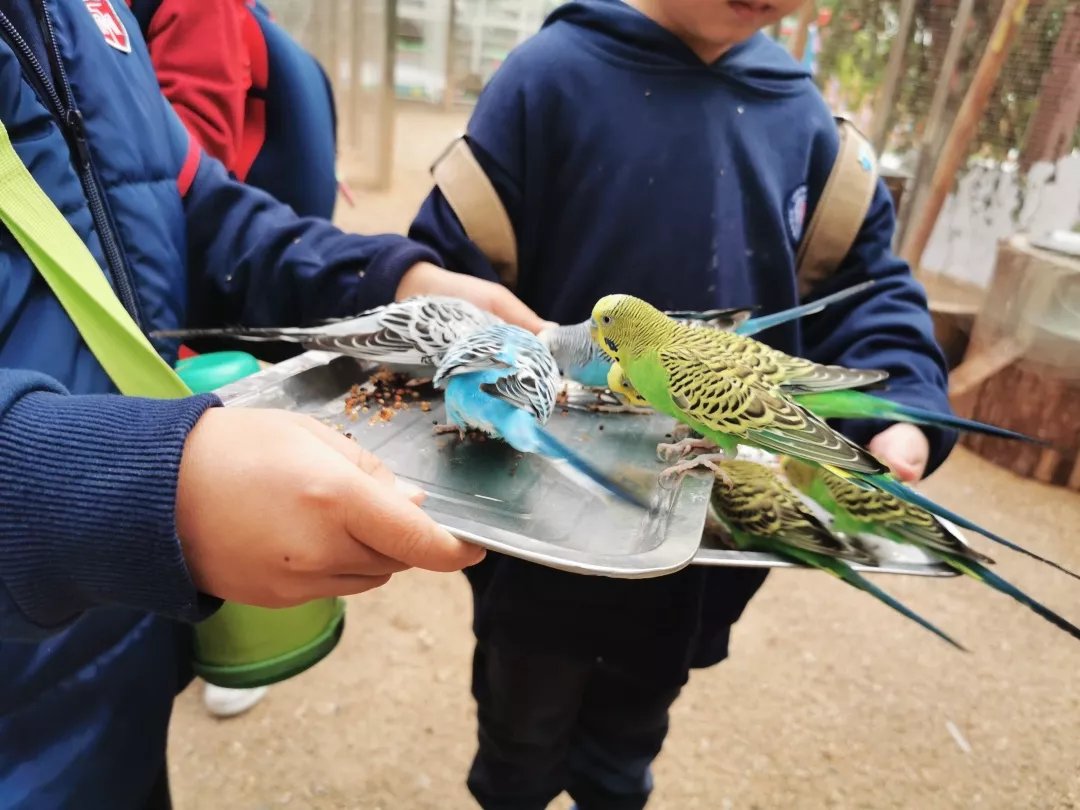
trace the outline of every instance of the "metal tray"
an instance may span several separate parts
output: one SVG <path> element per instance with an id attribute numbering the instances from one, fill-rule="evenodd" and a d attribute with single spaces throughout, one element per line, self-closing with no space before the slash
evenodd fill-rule
<path id="1" fill-rule="evenodd" d="M 700 546 L 712 475 L 691 473 L 677 489 L 659 486 L 657 479 L 664 465 L 656 459 L 655 447 L 673 429 L 673 421 L 665 415 L 606 415 L 590 412 L 577 400 L 564 416 L 558 408 L 547 426 L 553 434 L 606 472 L 643 492 L 652 492 L 649 512 L 606 497 L 568 477 L 544 457 L 519 454 L 503 442 L 460 441 L 456 435 L 433 435 L 433 425 L 447 422 L 441 399 L 430 399 L 430 411 L 424 412 L 413 401 L 410 410 L 398 410 L 389 422 L 369 424 L 370 412 L 353 421 L 345 416 L 344 401 L 352 385 L 366 381 L 375 369 L 337 354 L 310 351 L 218 390 L 227 406 L 279 408 L 311 415 L 350 435 L 367 449 L 375 453 L 397 474 L 427 491 L 424 509 L 438 522 L 461 539 L 526 560 L 577 573 L 639 579 L 673 573 L 689 564 Z"/>
<path id="2" fill-rule="evenodd" d="M 656 460 L 655 445 L 668 438 L 675 422 L 665 415 L 604 415 L 588 411 L 591 395 L 572 390 L 567 416 L 557 410 L 548 427 L 554 434 L 600 467 L 653 496 L 648 513 L 601 496 L 564 475 L 540 456 L 522 456 L 501 442 L 460 442 L 455 435 L 433 436 L 432 427 L 446 421 L 441 399 L 430 399 L 430 412 L 415 407 L 397 412 L 390 422 L 371 425 L 365 413 L 356 422 L 345 417 L 344 401 L 351 387 L 368 379 L 375 368 L 332 353 L 308 352 L 224 387 L 217 392 L 227 406 L 277 408 L 309 414 L 346 433 L 377 455 L 397 474 L 417 484 L 428 493 L 423 509 L 457 537 L 495 551 L 575 573 L 623 578 L 644 578 L 672 573 L 688 565 L 784 568 L 804 567 L 774 555 L 730 550 L 703 532 L 712 477 L 706 472 L 688 474 L 676 492 L 658 485 L 657 478 L 664 465 Z M 915 548 L 868 538 L 883 563 L 879 567 L 853 565 L 860 572 L 952 577 L 956 573 Z M 743 447 L 739 455 L 765 462 L 770 456 Z"/>
<path id="3" fill-rule="evenodd" d="M 875 554 L 882 561 L 878 567 L 854 563 L 850 566 L 858 572 L 868 574 L 890 574 L 929 577 L 952 577 L 958 575 L 956 571 L 930 557 L 914 547 L 900 545 L 886 540 L 879 540 L 881 551 L 877 543 L 873 545 Z M 706 534 L 693 561 L 694 565 L 760 568 L 808 568 L 770 553 L 734 551 L 724 547 L 716 537 Z M 867 544 L 871 545 L 876 538 L 870 538 Z"/>

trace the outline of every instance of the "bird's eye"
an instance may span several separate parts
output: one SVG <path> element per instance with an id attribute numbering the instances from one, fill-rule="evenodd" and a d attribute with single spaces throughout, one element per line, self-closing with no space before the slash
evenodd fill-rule
<path id="1" fill-rule="evenodd" d="M 606 316 L 602 316 L 601 321 L 603 325 L 610 325 L 612 321 L 612 320 L 610 316 L 604 315 Z"/>

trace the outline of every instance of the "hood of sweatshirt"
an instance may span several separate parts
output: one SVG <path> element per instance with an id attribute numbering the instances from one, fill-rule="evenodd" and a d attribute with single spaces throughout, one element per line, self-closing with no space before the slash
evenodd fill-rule
<path id="1" fill-rule="evenodd" d="M 645 73 L 666 72 L 684 72 L 698 74 L 714 74 L 719 78 L 736 82 L 764 96 L 792 95 L 804 92 L 811 76 L 804 66 L 794 60 L 787 51 L 761 32 L 734 46 L 712 64 L 706 64 L 679 38 L 622 0 L 576 0 L 554 9 L 544 26 L 565 25 L 571 27 L 584 44 L 603 58 L 628 69 Z"/>

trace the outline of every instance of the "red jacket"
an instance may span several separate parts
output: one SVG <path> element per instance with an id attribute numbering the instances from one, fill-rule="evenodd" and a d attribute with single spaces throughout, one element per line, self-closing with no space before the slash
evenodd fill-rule
<path id="1" fill-rule="evenodd" d="M 274 22 L 269 10 L 253 0 L 127 0 L 141 27 L 161 89 L 191 134 L 238 179 L 269 192 L 302 215 L 331 218 L 336 198 L 336 119 L 332 91 L 325 73 L 314 58 Z"/>

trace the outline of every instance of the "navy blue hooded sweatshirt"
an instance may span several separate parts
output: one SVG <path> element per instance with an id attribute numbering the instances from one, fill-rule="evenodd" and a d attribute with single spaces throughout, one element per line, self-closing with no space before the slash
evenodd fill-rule
<path id="1" fill-rule="evenodd" d="M 482 93 L 466 131 L 471 147 L 502 198 L 517 235 L 520 297 L 542 316 L 565 324 L 583 321 L 598 298 L 608 293 L 632 293 L 665 310 L 759 305 L 766 314 L 799 304 L 794 258 L 839 149 L 835 120 L 805 69 L 762 33 L 736 46 L 712 65 L 704 64 L 681 40 L 620 0 L 586 0 L 563 5 L 551 14 L 541 31 L 513 52 Z M 614 625 L 634 628 L 627 638 L 669 644 L 673 663 L 688 639 L 699 641 L 698 663 L 712 663 L 726 654 L 727 627 L 764 577 L 758 572 L 692 569 L 656 581 L 624 582 L 578 577 L 491 555 L 469 575 L 478 589 L 478 632 L 483 636 L 503 626 L 505 638 L 549 636 L 552 643 L 620 644 L 612 635 Z M 948 413 L 946 365 L 934 338 L 924 291 L 890 249 L 895 213 L 884 183 L 880 183 L 869 214 L 845 262 L 811 294 L 816 298 L 873 277 L 874 288 L 817 316 L 769 330 L 759 337 L 780 349 L 819 361 L 890 371 L 888 397 Z M 437 249 L 452 270 L 497 279 L 488 261 L 467 238 L 445 199 L 436 189 L 423 204 L 409 235 Z M 955 441 L 955 434 L 930 429 L 931 470 L 943 461 Z M 886 426 L 884 422 L 858 421 L 835 425 L 862 444 Z"/>

